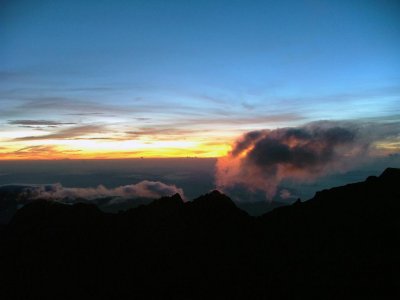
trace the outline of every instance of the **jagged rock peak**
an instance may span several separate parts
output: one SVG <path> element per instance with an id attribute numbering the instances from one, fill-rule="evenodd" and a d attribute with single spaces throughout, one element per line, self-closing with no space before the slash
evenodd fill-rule
<path id="1" fill-rule="evenodd" d="M 386 168 L 383 173 L 379 176 L 379 178 L 384 179 L 389 179 L 391 180 L 398 179 L 400 184 L 400 168 Z"/>
<path id="2" fill-rule="evenodd" d="M 236 208 L 236 206 L 232 200 L 226 195 L 217 190 L 214 190 L 209 193 L 203 195 L 193 200 L 193 203 L 208 205 L 214 206 L 216 205 L 220 206 L 222 205 Z"/>
<path id="3" fill-rule="evenodd" d="M 212 191 L 208 194 L 212 195 L 216 195 L 214 196 L 220 195 L 224 195 L 224 194 L 220 192 L 221 191 L 215 189 L 215 190 Z"/>
<path id="4" fill-rule="evenodd" d="M 177 193 L 173 195 L 168 197 L 168 196 L 155 200 L 150 204 L 153 206 L 155 205 L 160 206 L 180 206 L 183 204 L 183 200 L 180 195 L 181 194 Z"/>

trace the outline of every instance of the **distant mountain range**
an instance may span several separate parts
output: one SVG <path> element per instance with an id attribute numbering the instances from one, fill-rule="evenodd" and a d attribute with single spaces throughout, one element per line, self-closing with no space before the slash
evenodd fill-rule
<path id="1" fill-rule="evenodd" d="M 0 224 L 5 224 L 9 222 L 17 211 L 20 208 L 33 201 L 42 200 L 51 200 L 66 204 L 83 203 L 96 205 L 101 211 L 109 213 L 116 213 L 140 206 L 149 204 L 156 199 L 153 198 L 139 197 L 134 197 L 124 198 L 116 196 L 105 196 L 89 199 L 82 197 L 71 197 L 71 196 L 55 199 L 50 199 L 41 197 L 37 190 L 41 187 L 45 189 L 47 188 L 51 188 L 51 185 L 5 185 L 0 187 Z M 247 212 L 251 215 L 258 216 L 270 211 L 281 206 L 287 205 L 292 201 L 286 200 L 285 202 L 274 199 L 273 201 L 235 201 L 236 205 Z"/>
<path id="2" fill-rule="evenodd" d="M 395 297 L 400 288 L 400 169 L 388 168 L 378 177 L 370 177 L 365 181 L 318 192 L 312 199 L 276 209 L 259 217 L 253 217 L 237 207 L 228 196 L 215 191 L 188 202 L 183 202 L 179 194 L 159 199 L 148 204 L 114 214 L 102 212 L 96 205 L 85 203 L 69 205 L 43 200 L 30 202 L 18 209 L 9 223 L 0 227 L 0 295 L 4 299 L 69 298 L 98 299 L 140 298 L 153 299 L 265 299 L 317 297 L 321 299 L 364 297 L 382 299 L 386 293 Z"/>

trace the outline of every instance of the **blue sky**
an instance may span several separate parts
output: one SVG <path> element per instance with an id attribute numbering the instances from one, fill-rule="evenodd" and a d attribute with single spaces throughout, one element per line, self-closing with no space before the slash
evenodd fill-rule
<path id="1" fill-rule="evenodd" d="M 400 3 L 396 1 L 117 1 L 6 1 L 0 3 L 0 133 L 1 151 L 9 156 L 29 147 L 48 147 L 49 151 L 56 149 L 68 156 L 69 151 L 86 151 L 84 140 L 92 151 L 98 146 L 106 153 L 121 141 L 134 143 L 117 145 L 124 151 L 131 148 L 148 149 L 143 145 L 162 140 L 166 142 L 153 147 L 197 148 L 199 155 L 215 156 L 227 149 L 217 143 L 226 144 L 240 134 L 249 130 L 293 126 L 317 120 L 351 120 L 400 121 Z M 82 149 L 70 139 L 79 139 Z M 216 146 L 216 151 L 205 149 Z"/>

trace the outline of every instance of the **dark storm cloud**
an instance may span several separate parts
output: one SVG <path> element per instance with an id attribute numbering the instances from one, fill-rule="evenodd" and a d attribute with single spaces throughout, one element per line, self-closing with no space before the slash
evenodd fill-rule
<path id="1" fill-rule="evenodd" d="M 314 122 L 301 127 L 253 131 L 243 135 L 234 145 L 230 154 L 218 161 L 216 178 L 218 187 L 223 188 L 239 184 L 247 187 L 252 190 L 260 189 L 266 191 L 269 197 L 274 197 L 278 185 L 282 180 L 290 179 L 302 182 L 312 180 L 330 173 L 347 170 L 365 160 L 369 156 L 375 142 L 398 137 L 400 133 L 400 122 L 393 122 L 384 124 L 374 123 L 326 122 Z"/>
<path id="2" fill-rule="evenodd" d="M 262 136 L 262 131 L 252 131 L 245 134 L 244 135 L 241 140 L 237 141 L 232 151 L 232 155 L 236 156 L 237 155 L 246 149 L 256 140 L 258 140 L 258 138 Z"/>
<path id="3" fill-rule="evenodd" d="M 337 147 L 347 145 L 353 146 L 356 138 L 356 133 L 350 129 L 338 127 L 328 128 L 329 129 L 315 128 L 293 128 L 278 130 L 266 133 L 255 143 L 253 148 L 247 153 L 247 159 L 259 166 L 270 167 L 276 164 L 287 164 L 294 168 L 317 168 L 326 164 L 335 159 Z M 240 149 L 235 148 L 233 152 L 237 153 Z M 255 133 L 262 134 L 260 131 Z M 254 133 L 253 136 L 257 137 Z"/>

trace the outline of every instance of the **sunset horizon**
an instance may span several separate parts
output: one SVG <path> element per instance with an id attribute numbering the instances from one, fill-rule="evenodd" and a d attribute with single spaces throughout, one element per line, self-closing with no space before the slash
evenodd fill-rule
<path id="1" fill-rule="evenodd" d="M 400 291 L 400 0 L 0 0 L 0 299 L 283 299 L 370 299 L 380 299 Z"/>
<path id="2" fill-rule="evenodd" d="M 231 195 L 235 201 L 257 201 L 291 203 L 296 197 L 307 198 L 319 189 L 381 173 L 385 168 L 400 166 L 400 46 L 398 13 L 400 6 L 394 1 L 356 1 L 332 3 L 328 1 L 293 1 L 275 2 L 213 1 L 185 3 L 181 1 L 117 1 L 112 3 L 93 1 L 18 1 L 4 1 L 0 6 L 0 74 L 0 187 L 15 184 L 49 186 L 62 195 L 78 188 L 82 192 L 114 194 L 119 189 L 157 188 L 156 196 L 163 196 L 177 189 L 192 197 L 203 190 L 217 189 Z"/>
<path id="3" fill-rule="evenodd" d="M 48 1 L 5 1 L 1 4 L 0 55 L 0 159 L 99 159 L 157 157 L 227 157 L 239 139 L 248 132 L 289 128 L 302 128 L 316 122 L 332 122 L 332 126 L 366 128 L 373 136 L 369 144 L 375 155 L 400 153 L 399 133 L 395 128 L 400 126 L 400 77 L 398 4 L 394 1 L 344 2 L 309 1 L 259 2 L 252 3 L 223 1 L 185 4 L 180 1 L 165 2 L 161 1 L 118 1 L 112 4 L 95 1 L 72 1 L 53 4 Z"/>

